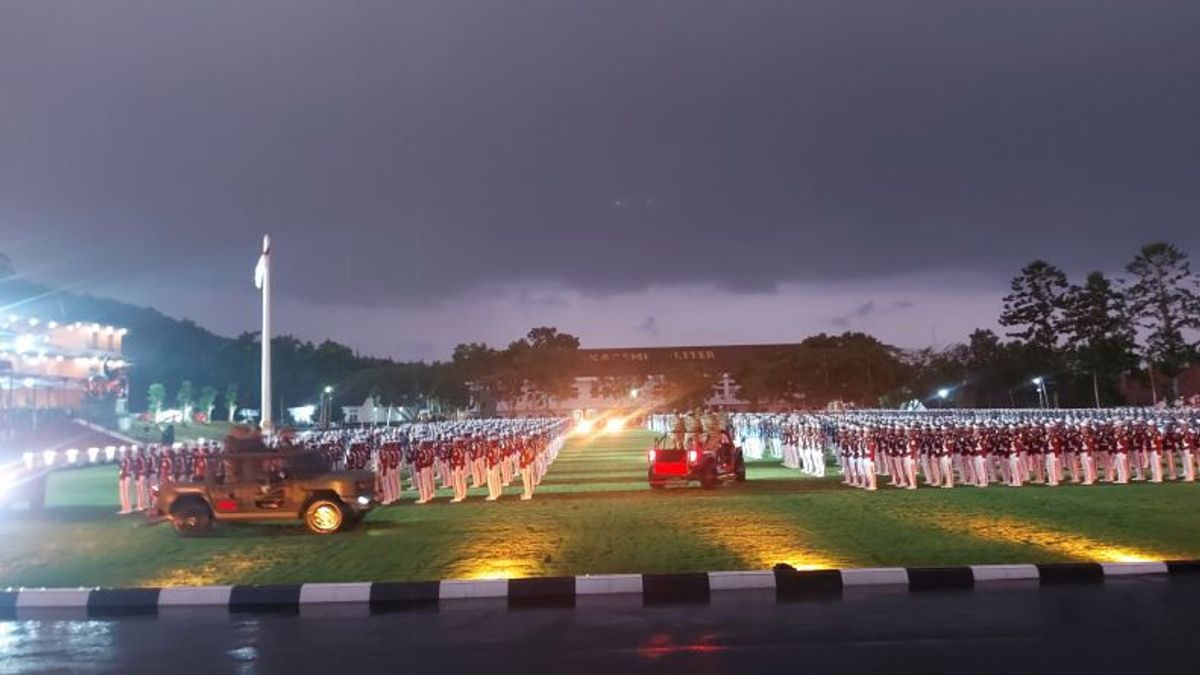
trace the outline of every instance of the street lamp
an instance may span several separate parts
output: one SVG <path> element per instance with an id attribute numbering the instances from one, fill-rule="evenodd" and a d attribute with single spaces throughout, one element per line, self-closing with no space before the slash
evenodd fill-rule
<path id="1" fill-rule="evenodd" d="M 937 392 L 938 397 L 944 400 L 947 399 L 950 393 L 949 389 L 945 388 L 940 388 Z"/>
<path id="2" fill-rule="evenodd" d="M 334 388 L 327 384 L 323 389 L 323 394 L 321 397 L 320 423 L 323 428 L 328 428 L 331 420 L 332 410 L 332 395 Z"/>
<path id="3" fill-rule="evenodd" d="M 1043 408 L 1048 407 L 1048 402 L 1045 389 L 1045 379 L 1041 376 L 1037 376 L 1032 379 L 1032 382 L 1037 389 L 1039 398 L 1039 407 Z"/>
<path id="4" fill-rule="evenodd" d="M 629 392 L 630 398 L 636 400 L 640 393 L 639 389 L 635 388 L 631 388 Z"/>

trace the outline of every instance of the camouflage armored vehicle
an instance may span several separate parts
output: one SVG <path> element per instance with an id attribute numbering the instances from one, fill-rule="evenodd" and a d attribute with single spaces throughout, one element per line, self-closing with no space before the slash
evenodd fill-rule
<path id="1" fill-rule="evenodd" d="M 331 471 L 325 457 L 317 451 L 299 450 L 280 452 L 227 452 L 217 456 L 207 470 L 203 482 L 166 483 L 157 491 L 156 514 L 170 520 L 177 532 L 185 536 L 202 534 L 212 529 L 216 523 L 273 520 L 301 520 L 311 533 L 331 534 L 356 525 L 376 503 L 374 475 L 368 471 Z"/>

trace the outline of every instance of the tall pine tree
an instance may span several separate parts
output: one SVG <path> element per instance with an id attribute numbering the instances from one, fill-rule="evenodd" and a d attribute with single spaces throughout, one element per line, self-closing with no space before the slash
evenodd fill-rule
<path id="1" fill-rule="evenodd" d="M 1091 390 L 1098 404 L 1118 402 L 1117 386 L 1119 375 L 1137 366 L 1133 329 L 1124 294 L 1101 272 L 1091 272 L 1082 287 L 1073 285 L 1064 299 L 1062 326 L 1069 350 L 1071 368 L 1085 384 L 1082 389 Z"/>
<path id="2" fill-rule="evenodd" d="M 1058 346 L 1063 305 L 1068 288 L 1068 282 L 1065 274 L 1055 266 L 1041 260 L 1035 260 L 1026 266 L 1011 282 L 1011 293 L 1004 297 L 1000 324 L 1011 329 L 1006 335 L 1018 338 L 1037 350 L 1048 355 L 1053 353 Z"/>
<path id="3" fill-rule="evenodd" d="M 1196 347 L 1186 338 L 1187 332 L 1200 328 L 1200 298 L 1192 288 L 1196 281 L 1191 272 L 1187 254 L 1169 243 L 1156 242 L 1144 246 L 1126 268 L 1131 277 L 1126 291 L 1132 315 L 1138 325 L 1146 334 L 1143 352 L 1152 374 L 1157 371 L 1171 378 L 1173 395 L 1177 395 L 1177 375 L 1196 359 Z"/>

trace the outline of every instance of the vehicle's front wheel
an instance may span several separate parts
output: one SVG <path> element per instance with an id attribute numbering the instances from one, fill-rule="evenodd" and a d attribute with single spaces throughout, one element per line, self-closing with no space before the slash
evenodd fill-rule
<path id="1" fill-rule="evenodd" d="M 310 502 L 304 512 L 304 522 L 309 531 L 316 534 L 332 534 L 338 532 L 346 521 L 346 513 L 341 503 L 336 500 L 328 498 L 317 498 Z"/>
<path id="2" fill-rule="evenodd" d="M 182 536 L 199 536 L 207 533 L 212 530 L 213 522 L 212 515 L 207 506 L 196 502 L 190 502 L 176 506 L 172 511 L 171 516 L 172 524 L 176 532 Z"/>

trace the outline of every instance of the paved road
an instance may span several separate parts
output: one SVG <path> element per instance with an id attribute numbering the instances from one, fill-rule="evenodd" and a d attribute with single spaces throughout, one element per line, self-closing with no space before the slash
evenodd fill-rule
<path id="1" fill-rule="evenodd" d="M 0 621 L 0 672 L 323 673 L 357 675 L 377 672 L 484 673 L 605 673 L 611 675 L 647 672 L 723 673 L 944 672 L 995 673 L 1032 672 L 1195 673 L 1200 667 L 1200 579 L 1141 578 L 1110 581 L 1103 586 L 1015 587 L 919 593 L 869 591 L 826 600 L 778 604 L 764 597 L 716 595 L 711 606 L 638 607 L 626 599 L 608 598 L 571 610 L 507 610 L 490 604 L 371 616 L 360 610 L 282 615 L 234 615 L 193 611 L 101 621 L 46 616 Z"/>

